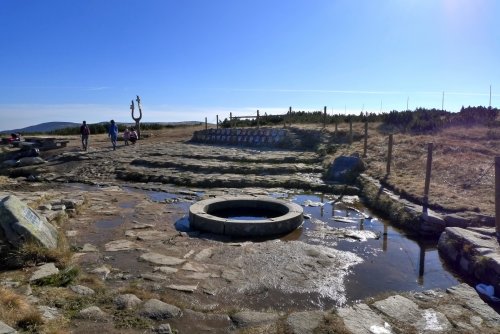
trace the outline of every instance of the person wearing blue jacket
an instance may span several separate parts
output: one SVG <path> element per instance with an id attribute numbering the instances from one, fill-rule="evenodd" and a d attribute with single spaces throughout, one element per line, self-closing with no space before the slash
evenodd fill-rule
<path id="1" fill-rule="evenodd" d="M 118 135 L 118 126 L 116 125 L 114 120 L 110 120 L 110 125 L 108 129 L 108 136 L 111 140 L 112 146 L 113 146 L 113 150 L 116 150 L 116 147 Z"/>

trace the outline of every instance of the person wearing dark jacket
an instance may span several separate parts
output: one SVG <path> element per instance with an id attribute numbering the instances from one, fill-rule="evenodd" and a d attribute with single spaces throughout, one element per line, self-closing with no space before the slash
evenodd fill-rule
<path id="1" fill-rule="evenodd" d="M 87 151 L 88 145 L 88 141 L 90 133 L 90 130 L 87 124 L 86 123 L 84 120 L 80 128 L 81 139 L 84 152 L 85 151 Z"/>

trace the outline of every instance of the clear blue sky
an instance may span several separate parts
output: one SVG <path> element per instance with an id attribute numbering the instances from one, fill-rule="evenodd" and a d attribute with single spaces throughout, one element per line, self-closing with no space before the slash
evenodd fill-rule
<path id="1" fill-rule="evenodd" d="M 500 1 L 492 0 L 286 0 L 11 0 L 0 0 L 0 130 L 22 127 L 50 121 L 99 122 L 113 118 L 120 122 L 131 122 L 129 104 L 136 95 L 141 95 L 145 122 L 195 120 L 214 122 L 216 116 L 252 114 L 258 109 L 270 113 L 284 113 L 290 105 L 295 110 L 319 110 L 327 106 L 328 112 L 341 113 L 377 112 L 384 111 L 411 109 L 418 107 L 441 108 L 443 90 L 445 110 L 458 111 L 462 105 L 488 105 L 491 84 L 493 107 L 500 106 Z"/>

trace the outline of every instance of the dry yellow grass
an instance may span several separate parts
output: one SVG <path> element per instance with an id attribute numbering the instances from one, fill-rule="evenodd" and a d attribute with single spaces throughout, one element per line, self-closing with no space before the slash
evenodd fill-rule
<path id="1" fill-rule="evenodd" d="M 451 127 L 434 134 L 419 134 L 397 133 L 393 135 L 394 141 L 391 170 L 391 174 L 386 177 L 386 171 L 388 144 L 388 135 L 380 130 L 380 124 L 370 124 L 369 129 L 367 156 L 365 160 L 368 165 L 367 174 L 384 181 L 391 187 L 415 200 L 422 200 L 423 197 L 428 143 L 433 143 L 433 157 L 429 200 L 430 204 L 451 211 L 476 211 L 489 215 L 494 215 L 494 159 L 496 155 L 500 155 L 500 137 L 491 136 L 493 130 L 485 126 L 467 127 Z M 344 145 L 336 154 L 363 153 L 363 140 L 355 142 L 350 146 Z M 364 125 L 359 123 L 353 126 L 355 132 L 360 135 L 364 133 Z M 343 124 L 344 130 L 348 130 L 348 124 Z M 334 131 L 330 126 L 329 131 Z"/>
<path id="2" fill-rule="evenodd" d="M 0 287 L 0 319 L 12 327 L 19 327 L 25 329 L 33 328 L 42 325 L 42 319 L 38 311 L 32 306 L 28 302 L 24 297 L 9 289 Z"/>

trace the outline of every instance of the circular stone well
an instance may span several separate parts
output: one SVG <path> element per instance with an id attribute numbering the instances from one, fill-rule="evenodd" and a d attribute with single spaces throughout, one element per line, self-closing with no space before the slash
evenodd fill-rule
<path id="1" fill-rule="evenodd" d="M 292 231 L 298 227 L 303 223 L 303 208 L 299 205 L 270 197 L 260 196 L 224 196 L 200 201 L 191 205 L 189 212 L 189 219 L 191 228 L 223 235 L 256 237 L 261 236 L 268 236 L 284 234 Z M 247 217 L 238 217 L 238 212 L 242 212 L 241 216 L 249 216 Z"/>

